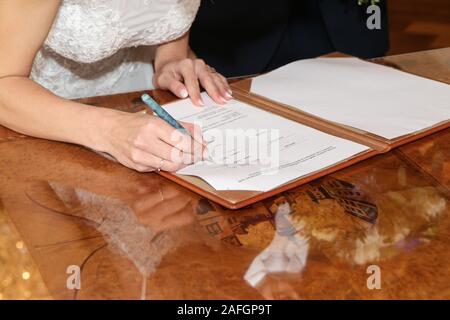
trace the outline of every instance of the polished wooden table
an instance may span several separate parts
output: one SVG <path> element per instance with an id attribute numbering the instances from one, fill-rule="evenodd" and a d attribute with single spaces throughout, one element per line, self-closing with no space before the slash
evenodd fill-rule
<path id="1" fill-rule="evenodd" d="M 137 173 L 79 146 L 30 138 L 0 127 L 0 298 L 111 299 L 219 298 L 268 299 L 319 299 L 330 298 L 345 299 L 450 298 L 450 130 L 443 131 L 384 155 L 369 160 L 247 208 L 236 211 L 226 210 L 176 185 L 154 173 Z M 450 48 L 384 58 L 382 62 L 394 67 L 450 83 Z M 90 104 L 119 108 L 133 112 L 143 109 L 136 93 L 118 96 L 87 99 Z M 170 98 L 167 93 L 154 91 L 154 95 L 163 102 Z M 80 270 L 81 290 L 76 285 L 77 266 Z"/>

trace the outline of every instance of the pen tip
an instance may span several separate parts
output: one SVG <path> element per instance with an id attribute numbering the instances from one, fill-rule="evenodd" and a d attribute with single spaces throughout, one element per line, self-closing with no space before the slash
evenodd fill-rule
<path id="1" fill-rule="evenodd" d="M 151 97 L 147 94 L 143 94 L 141 97 L 142 100 L 147 100 Z"/>

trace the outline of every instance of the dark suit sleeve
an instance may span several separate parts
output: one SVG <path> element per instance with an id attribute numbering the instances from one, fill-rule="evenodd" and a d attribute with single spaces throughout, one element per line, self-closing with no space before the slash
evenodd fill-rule
<path id="1" fill-rule="evenodd" d="M 272 0 L 203 0 L 196 19 L 191 29 L 190 41 L 191 47 L 197 55 L 226 76 L 235 76 L 259 73 L 270 61 L 278 47 L 279 42 L 288 23 L 290 0 L 277 0 L 275 7 Z"/>
<path id="2" fill-rule="evenodd" d="M 196 54 L 226 76 L 240 76 L 265 72 L 299 59 L 310 58 L 336 51 L 366 58 L 384 55 L 388 48 L 387 15 L 385 1 L 382 6 L 382 30 L 370 30 L 366 27 L 367 15 L 365 11 L 367 6 L 358 6 L 356 0 L 203 0 L 196 20 L 191 30 L 191 46 Z"/>
<path id="3" fill-rule="evenodd" d="M 344 53 L 363 58 L 370 58 L 382 56 L 386 54 L 389 48 L 389 32 L 387 8 L 387 0 L 382 0 L 379 4 L 381 11 L 380 19 L 381 21 L 381 29 L 370 30 L 367 26 L 367 21 L 370 15 L 366 12 L 367 5 L 358 6 L 357 1 L 351 0 L 340 1 L 332 0 L 321 0 L 320 5 L 321 13 L 330 39 L 335 50 Z"/>

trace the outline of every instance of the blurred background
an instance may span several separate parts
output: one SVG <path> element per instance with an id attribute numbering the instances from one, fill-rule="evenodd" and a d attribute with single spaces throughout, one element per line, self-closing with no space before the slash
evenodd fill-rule
<path id="1" fill-rule="evenodd" d="M 417 51 L 447 47 L 450 47 L 450 0 L 390 0 L 388 3 L 389 7 L 390 21 L 390 30 L 391 48 L 388 54 L 398 54 Z"/>

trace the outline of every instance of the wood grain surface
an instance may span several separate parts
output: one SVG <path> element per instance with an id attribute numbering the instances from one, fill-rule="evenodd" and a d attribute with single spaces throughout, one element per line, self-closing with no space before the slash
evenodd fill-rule
<path id="1" fill-rule="evenodd" d="M 450 144 L 450 130 L 445 130 L 302 186 L 237 211 L 227 210 L 154 173 L 137 173 L 79 146 L 31 138 L 0 127 L 0 236 L 10 232 L 10 236 L 0 238 L 1 276 L 12 280 L 7 282 L 0 278 L 0 299 L 14 296 L 62 299 L 214 299 L 283 299 L 450 299 Z M 407 71 L 448 82 L 450 71 L 450 49 L 438 50 L 383 58 L 385 63 Z M 143 109 L 136 94 L 87 99 L 89 103 L 133 112 Z M 73 264 L 81 268 L 81 290 L 67 288 L 67 268 Z M 371 265 L 380 271 L 380 289 L 370 287 Z M 171 99 L 169 93 L 154 91 L 154 95 L 161 103 Z"/>

